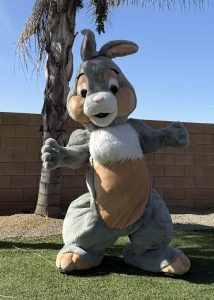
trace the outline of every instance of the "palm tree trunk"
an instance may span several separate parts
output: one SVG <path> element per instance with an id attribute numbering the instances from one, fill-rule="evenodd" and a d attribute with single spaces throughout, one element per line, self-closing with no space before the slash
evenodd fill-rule
<path id="1" fill-rule="evenodd" d="M 75 21 L 77 5 L 77 0 L 51 0 L 49 8 L 47 25 L 46 30 L 46 53 L 47 57 L 46 66 L 46 85 L 44 95 L 44 104 L 42 112 L 43 116 L 43 142 L 48 138 L 53 138 L 57 140 L 60 145 L 65 145 L 66 139 L 64 125 L 67 119 L 66 100 L 69 89 L 69 83 L 73 70 L 73 59 L 71 51 L 75 36 L 74 32 L 75 28 Z M 60 217 L 61 212 L 61 205 L 60 196 L 62 181 L 59 168 L 50 172 L 42 167 L 38 198 L 35 213 L 44 216 Z"/>

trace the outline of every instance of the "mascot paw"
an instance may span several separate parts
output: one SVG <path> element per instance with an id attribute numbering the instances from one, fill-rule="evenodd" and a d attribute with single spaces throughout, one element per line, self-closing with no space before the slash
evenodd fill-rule
<path id="1" fill-rule="evenodd" d="M 166 145 L 169 146 L 184 146 L 189 144 L 189 136 L 187 131 L 183 124 L 179 122 L 176 122 L 172 124 L 167 128 L 167 140 Z"/>
<path id="2" fill-rule="evenodd" d="M 162 272 L 169 275 L 182 275 L 188 272 L 190 268 L 190 264 L 191 266 L 189 259 L 182 253 L 181 252 L 171 264 L 162 269 Z"/>
<path id="3" fill-rule="evenodd" d="M 87 270 L 93 267 L 78 254 L 72 253 L 60 253 L 57 255 L 56 262 L 56 267 L 61 271 L 59 272 L 67 273 L 76 270 Z"/>

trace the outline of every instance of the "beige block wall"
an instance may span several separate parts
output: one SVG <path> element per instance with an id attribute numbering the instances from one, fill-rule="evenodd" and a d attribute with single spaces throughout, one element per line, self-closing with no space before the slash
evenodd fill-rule
<path id="1" fill-rule="evenodd" d="M 193 208 L 198 210 L 210 208 L 214 208 L 214 125 L 210 124 L 201 124 L 185 123 L 190 135 L 190 145 L 183 148 L 164 148 L 155 153 L 150 154 L 145 156 L 152 176 L 153 184 L 164 198 L 168 206 Z M 34 211 L 37 198 L 41 166 L 40 152 L 42 141 L 40 129 L 42 122 L 41 115 L 35 114 L 0 113 L 0 214 L 7 213 Z M 63 167 L 62 172 L 63 177 L 62 198 L 62 209 L 66 210 L 70 202 L 83 193 L 87 191 L 85 183 L 85 169 L 71 170 Z M 145 121 L 148 125 L 156 129 L 169 125 L 169 122 L 159 121 Z M 68 135 L 79 126 L 76 122 L 70 120 L 66 130 Z"/>

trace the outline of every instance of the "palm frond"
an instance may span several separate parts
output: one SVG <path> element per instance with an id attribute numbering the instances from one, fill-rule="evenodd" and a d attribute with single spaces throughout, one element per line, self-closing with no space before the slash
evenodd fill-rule
<path id="1" fill-rule="evenodd" d="M 32 10 L 32 12 L 29 18 L 26 23 L 23 31 L 19 39 L 17 46 L 21 53 L 23 54 L 24 60 L 29 59 L 33 62 L 35 61 L 34 57 L 34 52 L 36 52 L 37 62 L 38 64 L 42 63 L 44 50 L 45 50 L 46 40 L 46 26 L 48 15 L 49 4 L 50 0 L 36 0 Z M 31 37 L 35 37 L 35 46 L 33 50 L 32 49 Z"/>

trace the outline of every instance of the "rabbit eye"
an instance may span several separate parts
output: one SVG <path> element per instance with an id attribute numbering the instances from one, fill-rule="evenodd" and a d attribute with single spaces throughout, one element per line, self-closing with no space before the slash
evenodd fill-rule
<path id="1" fill-rule="evenodd" d="M 87 90 L 86 89 L 82 89 L 80 93 L 83 98 L 85 98 L 87 94 Z"/>
<path id="2" fill-rule="evenodd" d="M 108 83 L 109 87 L 109 88 L 113 94 L 116 94 L 118 91 L 118 86 L 119 86 L 118 82 L 115 78 L 111 78 Z"/>
<path id="3" fill-rule="evenodd" d="M 110 89 L 113 94 L 116 94 L 118 91 L 118 87 L 115 85 L 111 85 Z"/>

